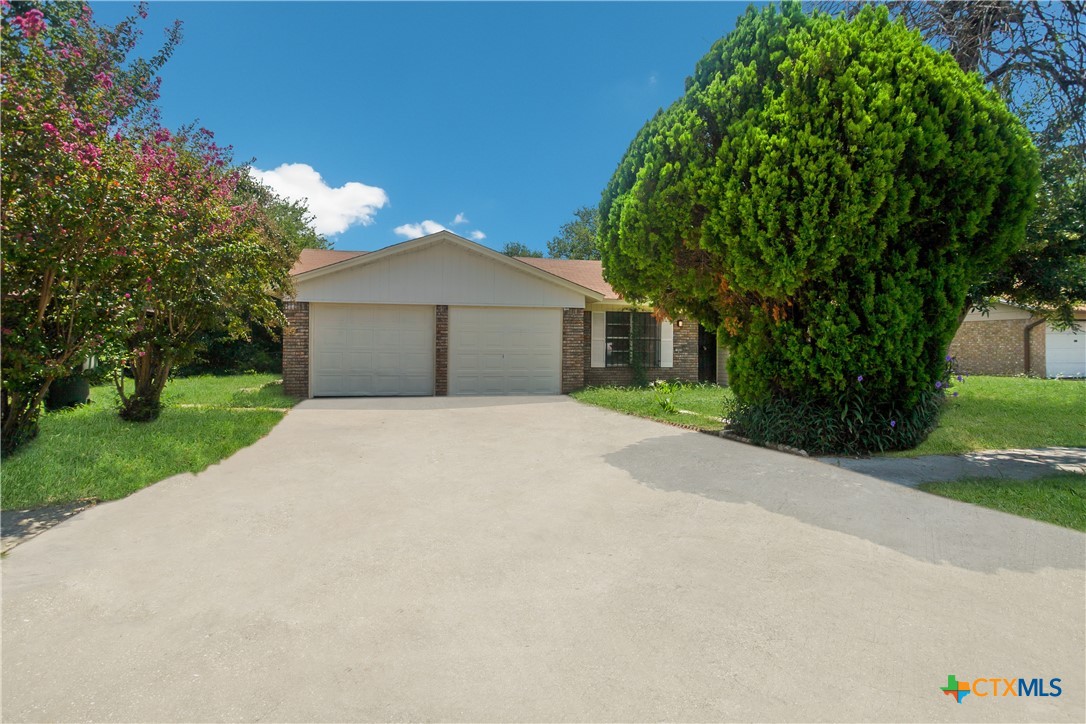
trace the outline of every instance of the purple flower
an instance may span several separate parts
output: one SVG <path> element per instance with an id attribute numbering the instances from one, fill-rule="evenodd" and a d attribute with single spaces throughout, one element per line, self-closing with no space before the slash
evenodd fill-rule
<path id="1" fill-rule="evenodd" d="M 949 362 L 952 361 L 952 356 L 948 354 L 945 358 L 945 361 Z"/>
<path id="2" fill-rule="evenodd" d="M 896 420 L 891 420 L 890 423 L 891 428 L 895 428 L 896 426 Z"/>
<path id="3" fill-rule="evenodd" d="M 857 382 L 861 382 L 862 383 L 864 379 L 863 375 L 859 375 L 857 378 Z"/>
<path id="4" fill-rule="evenodd" d="M 936 389 L 940 389 L 943 387 L 943 383 L 940 381 L 936 381 L 935 386 Z"/>
<path id="5" fill-rule="evenodd" d="M 952 397 L 958 397 L 958 392 L 956 391 L 952 393 Z"/>
<path id="6" fill-rule="evenodd" d="M 963 382 L 963 377 L 962 375 L 958 375 L 956 379 L 957 379 L 958 382 Z"/>

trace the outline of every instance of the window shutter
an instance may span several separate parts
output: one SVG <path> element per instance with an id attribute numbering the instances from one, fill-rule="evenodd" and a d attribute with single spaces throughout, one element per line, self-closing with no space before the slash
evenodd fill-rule
<path id="1" fill-rule="evenodd" d="M 673 326 L 671 321 L 664 320 L 660 322 L 660 364 L 661 368 L 671 368 L 675 365 L 673 363 L 674 333 Z"/>
<path id="2" fill-rule="evenodd" d="M 595 368 L 599 367 L 601 368 L 606 366 L 606 312 L 591 312 L 591 367 Z"/>

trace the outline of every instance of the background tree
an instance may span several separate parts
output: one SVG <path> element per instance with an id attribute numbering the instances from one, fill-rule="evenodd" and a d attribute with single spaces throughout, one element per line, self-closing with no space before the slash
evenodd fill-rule
<path id="1" fill-rule="evenodd" d="M 123 419 L 138 421 L 155 420 L 161 409 L 161 393 L 173 369 L 196 356 L 202 333 L 221 332 L 232 337 L 247 337 L 253 322 L 271 328 L 283 320 L 274 298 L 289 289 L 288 272 L 298 253 L 286 237 L 268 233 L 272 222 L 262 215 L 257 203 L 237 204 L 237 188 L 243 172 L 230 166 L 229 150 L 218 146 L 207 129 L 186 129 L 175 136 L 160 128 L 135 151 L 141 183 L 146 192 L 141 222 L 125 225 L 121 238 L 130 252 L 125 259 L 137 284 L 125 294 L 133 303 L 125 340 L 124 369 L 132 375 L 134 390 L 129 394 L 120 369 L 115 375 Z"/>
<path id="2" fill-rule="evenodd" d="M 899 448 L 915 445 L 933 426 L 946 375 L 944 356 L 971 284 L 1000 266 L 1021 244 L 1036 185 L 1036 155 L 1026 130 L 997 96 L 882 10 L 864 9 L 850 22 L 823 14 L 804 15 L 796 3 L 749 12 L 698 64 L 682 98 L 648 122 L 634 140 L 605 191 L 600 208 L 600 243 L 608 280 L 627 300 L 649 300 L 669 315 L 690 314 L 717 330 L 731 349 L 729 379 L 740 403 L 732 417 L 741 429 L 757 439 L 800 446 L 813 451 Z"/>
<path id="3" fill-rule="evenodd" d="M 1038 210 L 1027 228 L 1027 243 L 998 270 L 979 282 L 970 292 L 968 303 L 984 309 L 989 298 L 1003 298 L 1044 312 L 1057 324 L 1072 324 L 1074 307 L 1086 303 L 1086 237 L 1084 230 L 1083 180 L 1086 168 L 1086 0 L 1039 1 L 1031 0 L 893 0 L 884 3 L 893 15 L 920 32 L 932 46 L 950 53 L 964 70 L 977 73 L 1004 98 L 1010 109 L 1026 123 L 1042 156 L 1042 184 L 1037 198 Z M 813 3 L 850 16 L 858 12 L 864 3 Z"/>
<path id="4" fill-rule="evenodd" d="M 68 376 L 74 367 L 114 335 L 131 304 L 116 292 L 128 283 L 117 236 L 136 214 L 139 200 L 132 159 L 115 140 L 116 128 L 145 111 L 157 94 L 157 82 L 149 75 L 168 57 L 179 37 L 175 32 L 151 61 L 129 60 L 139 36 L 134 17 L 109 30 L 95 26 L 88 7 L 50 4 L 34 5 L 19 12 L 4 2 L 0 46 L 4 55 L 0 131 L 3 158 L 0 215 L 0 251 L 3 275 L 2 314 L 2 447 L 8 452 L 35 435 L 41 402 L 53 380 Z M 63 26 L 49 23 L 49 18 L 64 18 Z"/>
<path id="5" fill-rule="evenodd" d="M 526 245 L 520 242 L 507 242 L 501 251 L 502 254 L 513 257 L 533 257 L 538 258 L 543 256 L 542 252 L 531 249 Z"/>
<path id="6" fill-rule="evenodd" d="M 600 253 L 597 242 L 599 223 L 599 210 L 595 207 L 581 207 L 574 212 L 574 219 L 561 227 L 559 235 L 554 237 L 547 245 L 550 258 L 569 259 L 589 259 L 596 260 L 600 259 Z"/>
<path id="7" fill-rule="evenodd" d="M 274 190 L 252 177 L 246 170 L 238 180 L 235 193 L 239 204 L 254 205 L 256 213 L 256 221 L 264 235 L 273 240 L 280 246 L 299 252 L 304 248 L 323 249 L 330 249 L 331 245 L 325 237 L 315 231 L 314 219 L 305 200 L 288 200 L 276 194 Z"/>
<path id="8" fill-rule="evenodd" d="M 282 368 L 282 351 L 281 342 L 276 330 L 257 320 L 248 319 L 248 333 L 240 337 L 222 329 L 209 329 L 195 336 L 195 357 L 175 368 L 177 374 L 192 374 L 262 372 L 279 373 Z M 277 195 L 274 191 L 245 172 L 240 176 L 235 193 L 235 204 L 251 207 L 258 230 L 275 246 L 289 250 L 294 259 L 303 248 L 328 249 L 330 245 L 325 238 L 314 230 L 311 216 L 305 201 L 289 201 Z"/>

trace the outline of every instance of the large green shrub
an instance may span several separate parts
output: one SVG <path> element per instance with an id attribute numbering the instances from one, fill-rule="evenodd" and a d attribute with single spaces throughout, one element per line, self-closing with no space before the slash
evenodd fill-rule
<path id="1" fill-rule="evenodd" d="M 805 15 L 795 3 L 749 12 L 699 63 L 683 97 L 649 121 L 634 140 L 602 196 L 600 240 L 607 279 L 628 299 L 648 300 L 672 315 L 688 313 L 717 330 L 730 349 L 729 378 L 740 403 L 734 414 L 745 433 L 765 410 L 799 409 L 787 426 L 800 427 L 815 410 L 825 420 L 844 419 L 858 377 L 863 375 L 863 419 L 844 437 L 858 441 L 854 449 L 914 446 L 927 433 L 939 406 L 931 401 L 945 370 L 945 352 L 960 322 L 969 285 L 1002 262 L 1021 242 L 1037 179 L 1035 153 L 1025 129 L 977 76 L 965 74 L 948 55 L 937 53 L 883 10 L 866 8 L 851 22 L 821 14 Z M 914 421 L 908 426 L 884 427 L 893 414 Z"/>

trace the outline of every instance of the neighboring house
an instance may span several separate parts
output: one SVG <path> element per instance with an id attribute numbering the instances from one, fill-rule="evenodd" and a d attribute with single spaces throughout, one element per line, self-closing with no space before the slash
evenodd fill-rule
<path id="1" fill-rule="evenodd" d="M 302 396 L 559 394 L 599 384 L 630 384 L 638 362 L 648 378 L 699 381 L 699 352 L 717 354 L 693 319 L 657 320 L 648 310 L 632 309 L 604 282 L 600 261 L 512 258 L 445 231 L 370 252 L 305 250 L 291 271 L 296 293 L 283 304 L 288 323 L 283 339 L 283 373 L 286 392 Z M 702 359 L 702 379 L 710 364 Z"/>
<path id="2" fill-rule="evenodd" d="M 1023 307 L 997 301 L 986 316 L 972 309 L 963 322 L 950 346 L 950 354 L 954 356 L 961 371 L 971 374 L 1004 375 L 1030 375 L 1042 377 L 1086 377 L 1086 308 L 1076 310 L 1075 317 L 1080 323 L 1080 330 L 1058 330 L 1045 323 L 1044 318 Z"/>

